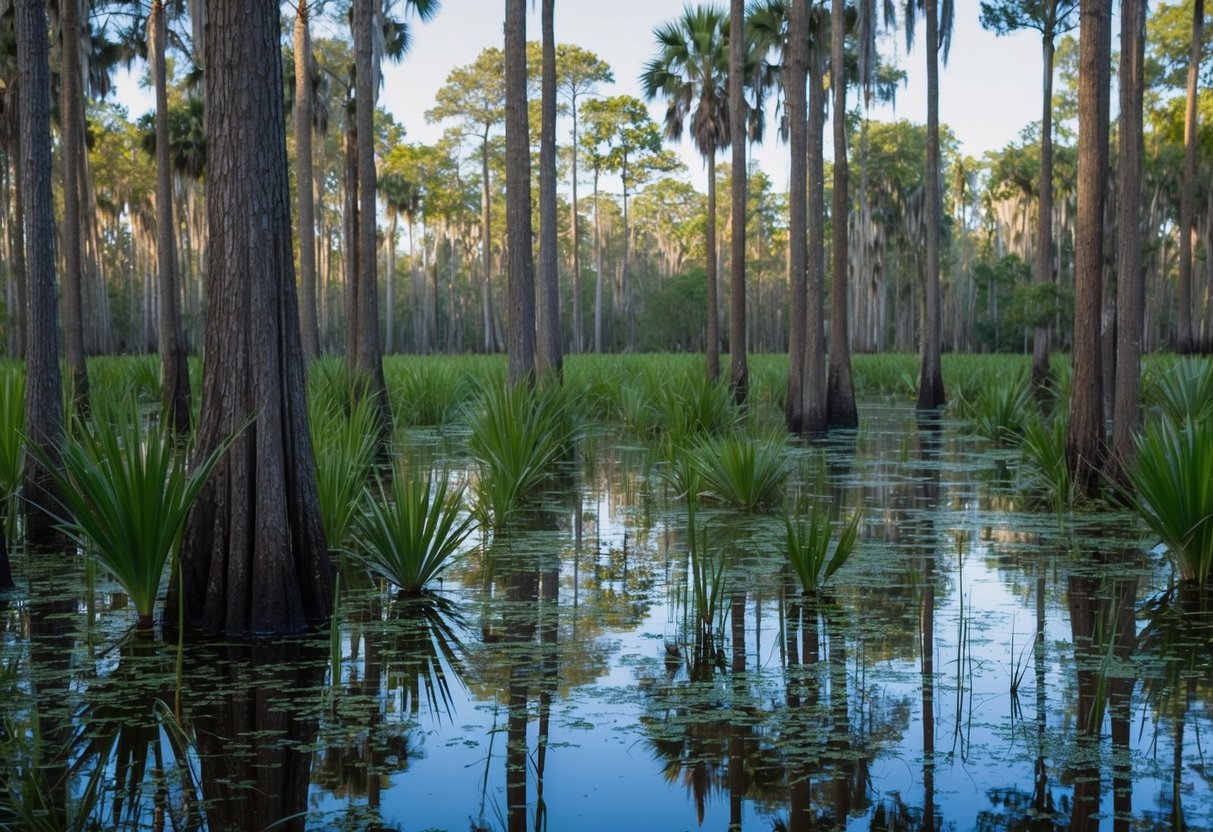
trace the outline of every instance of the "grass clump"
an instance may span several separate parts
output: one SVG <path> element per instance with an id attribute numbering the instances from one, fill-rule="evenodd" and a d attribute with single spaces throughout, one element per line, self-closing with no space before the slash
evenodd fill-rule
<path id="1" fill-rule="evenodd" d="M 188 510 L 227 445 L 221 445 L 210 457 L 190 467 L 168 428 L 157 422 L 144 429 L 142 416 L 131 406 L 106 414 L 96 411 L 91 425 L 82 425 L 62 448 L 61 467 L 52 471 L 66 515 L 60 527 L 83 548 L 91 551 L 101 565 L 121 584 L 135 606 L 141 627 L 149 627 L 165 563 L 178 546 Z"/>
<path id="2" fill-rule="evenodd" d="M 1028 471 L 1028 488 L 1039 499 L 1052 507 L 1061 524 L 1065 513 L 1074 503 L 1075 494 L 1066 457 L 1065 440 L 1067 433 L 1067 420 L 1064 409 L 1058 409 L 1055 416 L 1049 420 L 1034 414 L 1023 423 L 1022 435 L 1018 439 L 1023 461 Z"/>
<path id="3" fill-rule="evenodd" d="M 843 527 L 831 552 L 833 532 L 828 512 L 815 501 L 806 522 L 802 519 L 794 520 L 790 514 L 785 517 L 787 551 L 789 560 L 800 581 L 804 594 L 811 595 L 819 592 L 827 581 L 846 563 L 853 551 L 857 541 L 861 512 L 856 511 Z"/>
<path id="4" fill-rule="evenodd" d="M 5 516 L 5 532 L 8 543 L 12 543 L 15 536 L 18 501 L 17 496 L 22 484 L 24 474 L 25 432 L 24 399 L 25 377 L 23 372 L 18 366 L 5 366 L 0 371 L 0 512 Z"/>
<path id="5" fill-rule="evenodd" d="M 396 585 L 403 595 L 417 595 L 452 563 L 458 550 L 473 529 L 473 517 L 461 514 L 462 488 L 452 491 L 445 477 L 432 478 L 429 473 L 398 471 L 387 491 L 379 482 L 376 496 L 366 502 L 366 508 L 354 522 L 355 557 L 371 571 Z"/>
<path id="6" fill-rule="evenodd" d="M 523 386 L 489 385 L 484 387 L 467 420 L 471 431 L 469 447 L 479 466 L 479 477 L 476 485 L 477 509 L 482 521 L 498 528 L 505 526 L 516 512 L 554 474 L 557 463 L 566 456 L 577 432 L 567 399 L 560 388 L 552 386 L 531 390 Z"/>
<path id="7" fill-rule="evenodd" d="M 1160 410 L 1163 416 L 1176 424 L 1181 424 L 1186 421 L 1205 421 L 1213 419 L 1213 361 L 1197 358 L 1187 358 L 1175 362 L 1166 368 L 1152 368 L 1143 387 L 1147 402 Z"/>
<path id="8" fill-rule="evenodd" d="M 336 550 L 341 549 L 348 543 L 354 520 L 360 511 L 368 482 L 376 460 L 380 437 L 376 402 L 368 396 L 359 396 L 343 401 L 339 397 L 347 392 L 341 385 L 335 387 L 314 389 L 309 399 L 309 415 L 316 466 L 318 499 L 329 548 Z"/>
<path id="9" fill-rule="evenodd" d="M 787 443 L 777 438 L 761 439 L 734 434 L 725 436 L 705 438 L 687 452 L 689 464 L 696 471 L 703 493 L 735 508 L 751 512 L 773 504 L 782 497 L 782 489 L 791 471 L 787 458 Z"/>
<path id="10" fill-rule="evenodd" d="M 1183 581 L 1207 582 L 1213 566 L 1213 420 L 1204 418 L 1177 425 L 1165 419 L 1150 425 L 1137 442 L 1137 461 L 1129 476 L 1134 492 L 1133 502 L 1138 512 L 1153 532 L 1162 538 Z"/>
<path id="11" fill-rule="evenodd" d="M 1025 375 L 1021 372 L 1009 374 L 1002 374 L 993 380 L 988 380 L 977 388 L 971 398 L 957 399 L 964 403 L 958 408 L 962 415 L 970 421 L 978 433 L 998 444 L 1014 443 L 1023 434 L 1025 419 L 1035 410 Z"/>

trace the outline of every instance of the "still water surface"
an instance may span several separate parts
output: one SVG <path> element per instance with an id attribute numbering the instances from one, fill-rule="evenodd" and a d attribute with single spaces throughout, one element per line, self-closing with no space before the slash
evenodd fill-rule
<path id="1" fill-rule="evenodd" d="M 347 578 L 336 633 L 288 643 L 187 648 L 180 721 L 173 712 L 175 647 L 129 633 L 130 614 L 102 580 L 90 596 L 77 562 L 27 571 L 24 590 L 0 602 L 1 802 L 40 793 L 78 828 L 159 828 L 484 830 L 1132 829 L 1213 828 L 1210 697 L 1213 690 L 1213 618 L 1208 600 L 1170 588 L 1171 570 L 1129 517 L 1111 513 L 1069 518 L 1065 527 L 1028 503 L 1011 455 L 965 435 L 957 424 L 918 425 L 910 408 L 869 403 L 860 432 L 827 448 L 795 449 L 791 503 L 814 494 L 847 512 L 862 508 L 861 544 L 824 597 L 805 598 L 785 564 L 783 514 L 747 515 L 704 507 L 694 517 L 697 556 L 722 567 L 713 604 L 697 603 L 686 509 L 646 447 L 604 435 L 586 440 L 576 472 L 521 529 L 476 543 L 429 599 L 400 599 Z M 460 436 L 417 434 L 416 445 L 460 465 Z M 0 807 L 0 824 L 24 829 L 32 815 Z"/>

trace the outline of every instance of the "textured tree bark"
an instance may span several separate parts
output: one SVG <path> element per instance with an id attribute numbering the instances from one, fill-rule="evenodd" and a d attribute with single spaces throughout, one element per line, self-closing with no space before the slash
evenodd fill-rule
<path id="1" fill-rule="evenodd" d="M 1083 0 L 1080 7 L 1078 176 L 1077 181 L 1077 219 L 1075 237 L 1075 287 L 1073 341 L 1073 381 L 1066 448 L 1068 463 L 1075 485 L 1086 493 L 1097 489 L 1106 453 L 1104 434 L 1101 334 L 1104 208 L 1108 161 L 1108 126 L 1111 0 Z"/>
<path id="2" fill-rule="evenodd" d="M 41 453 L 26 455 L 23 496 L 27 506 L 26 539 L 38 547 L 54 540 L 56 519 L 49 513 L 56 506 L 49 475 L 39 456 L 44 456 L 54 464 L 63 435 L 63 417 L 56 268 L 54 205 L 53 199 L 50 124 L 51 95 L 46 10 L 41 0 L 18 0 L 15 21 L 18 56 L 21 192 L 23 198 L 26 272 L 26 369 L 25 422 L 30 445 Z"/>
<path id="3" fill-rule="evenodd" d="M 1040 169 L 1036 260 L 1034 280 L 1039 286 L 1053 283 L 1052 267 L 1053 163 L 1052 120 L 1052 101 L 1054 58 L 1053 34 L 1043 36 L 1043 100 L 1041 130 L 1041 165 Z M 1045 390 L 1049 383 L 1049 330 L 1047 326 L 1034 327 L 1033 338 L 1033 356 L 1031 376 L 1031 388 L 1039 394 Z"/>
<path id="4" fill-rule="evenodd" d="M 942 407 L 946 401 L 941 368 L 942 328 L 942 304 L 940 284 L 940 228 L 942 207 L 938 101 L 939 93 L 938 64 L 939 38 L 939 20 L 937 0 L 925 0 L 927 73 L 928 84 L 927 163 L 925 188 L 926 210 L 926 276 L 924 290 L 924 320 L 921 338 L 921 367 L 917 405 L 918 410 L 933 410 Z"/>
<path id="5" fill-rule="evenodd" d="M 823 156 L 825 108 L 824 77 L 825 72 L 824 49 L 812 50 L 809 57 L 807 162 L 808 168 L 808 250 L 806 296 L 807 314 L 804 367 L 804 411 L 803 432 L 816 434 L 827 428 L 826 368 L 824 306 L 825 257 L 824 220 L 824 161 Z M 819 41 L 824 28 L 819 17 L 816 29 Z"/>
<path id="6" fill-rule="evenodd" d="M 88 379 L 84 351 L 84 333 L 82 292 L 83 276 L 80 201 L 80 169 L 76 161 L 80 156 L 83 142 L 82 125 L 84 117 L 80 87 L 82 83 L 79 51 L 81 25 L 78 0 L 60 1 L 61 57 L 60 110 L 63 163 L 63 211 L 62 238 L 64 272 L 61 278 L 63 348 L 70 390 L 76 410 L 84 410 L 88 400 Z M 79 98 L 81 105 L 78 109 L 76 103 Z"/>
<path id="7" fill-rule="evenodd" d="M 506 0 L 505 33 L 506 135 L 506 176 L 509 314 L 507 338 L 509 384 L 532 384 L 535 374 L 535 312 L 534 263 L 532 251 L 530 166 L 526 87 L 525 0 Z"/>
<path id="8" fill-rule="evenodd" d="M 736 403 L 744 403 L 748 392 L 746 297 L 746 258 L 745 254 L 747 185 L 746 157 L 747 133 L 746 105 L 743 86 L 745 41 L 744 26 L 744 0 L 730 0 L 729 73 L 729 102 L 732 160 L 731 192 L 730 323 L 730 386 Z"/>
<path id="9" fill-rule="evenodd" d="M 554 26 L 554 0 L 542 0 L 542 54 L 540 168 L 540 262 L 538 286 L 536 370 L 540 376 L 551 375 L 559 380 L 562 372 L 562 339 L 559 296 L 556 183 L 556 72 Z"/>
<path id="10" fill-rule="evenodd" d="M 706 328 L 706 378 L 711 383 L 717 382 L 720 374 L 720 343 L 718 302 L 718 270 L 716 217 L 717 197 L 715 147 L 707 154 L 708 172 L 708 193 L 705 236 L 706 240 L 707 317 Z"/>
<path id="11" fill-rule="evenodd" d="M 1190 57 L 1187 75 L 1184 133 L 1184 171 L 1180 189 L 1179 254 L 1178 319 L 1177 347 L 1179 352 L 1186 353 L 1192 352 L 1197 348 L 1193 307 L 1193 238 L 1196 233 L 1194 211 L 1197 172 L 1198 114 L 1197 101 L 1200 60 L 1203 44 L 1204 0 L 1194 0 Z"/>
<path id="12" fill-rule="evenodd" d="M 787 71 L 784 77 L 786 110 L 789 124 L 790 164 L 789 181 L 789 264 L 790 280 L 789 369 L 785 411 L 785 422 L 789 431 L 798 435 L 804 430 L 805 402 L 804 392 L 805 372 L 807 237 L 806 201 L 807 197 L 807 153 L 808 131 L 806 88 L 808 65 L 808 30 L 809 0 L 792 0 L 788 39 L 789 57 Z"/>
<path id="13" fill-rule="evenodd" d="M 293 268 L 279 36 L 279 7 L 273 0 L 211 0 L 208 4 L 206 93 L 208 220 L 210 234 L 206 274 L 206 345 L 197 457 L 204 458 L 236 433 L 190 512 L 181 547 L 184 616 L 187 628 L 228 636 L 292 633 L 329 619 L 333 579 L 319 510 L 307 414 L 304 368 Z M 169 592 L 165 621 L 176 622 L 178 594 Z"/>
<path id="14" fill-rule="evenodd" d="M 295 58 L 295 98 L 294 102 L 296 153 L 296 170 L 299 230 L 301 333 L 305 355 L 309 357 L 317 355 L 320 349 L 317 311 L 316 250 L 312 133 L 313 111 L 312 101 L 311 50 L 308 0 L 299 0 L 293 34 Z"/>
<path id="15" fill-rule="evenodd" d="M 163 384 L 163 417 L 177 435 L 187 435 L 190 429 L 190 388 L 187 355 L 182 331 L 174 217 L 165 49 L 167 44 L 166 11 L 163 0 L 155 0 L 151 6 L 149 28 L 152 33 L 152 52 L 156 107 L 155 121 L 157 178 L 156 195 L 156 218 L 158 283 L 160 307 L 158 338 Z"/>
<path id="16" fill-rule="evenodd" d="M 834 172 L 832 203 L 832 273 L 829 364 L 826 401 L 827 421 L 831 427 L 853 428 L 858 426 L 850 350 L 848 300 L 848 226 L 849 218 L 847 150 L 846 143 L 846 86 L 845 73 L 834 69 L 845 65 L 845 25 L 843 0 L 833 0 L 831 11 L 831 84 L 834 97 L 833 118 Z"/>
<path id="17" fill-rule="evenodd" d="M 346 364 L 351 372 L 355 372 L 358 351 L 357 336 L 359 273 L 359 216 L 357 146 L 354 116 L 349 110 L 347 101 L 346 126 L 344 137 L 343 198 L 342 229 L 344 246 L 343 271 L 346 320 L 347 324 L 345 336 Z"/>
<path id="18" fill-rule="evenodd" d="M 1140 225 L 1142 196 L 1144 49 L 1146 13 L 1144 0 L 1121 0 L 1120 104 L 1118 213 L 1116 369 L 1113 410 L 1113 451 L 1109 462 L 1113 477 L 1124 482 L 1136 452 L 1135 436 L 1141 424 L 1140 381 L 1145 298 Z"/>
<path id="19" fill-rule="evenodd" d="M 381 435 L 386 439 L 390 434 L 391 414 L 383 368 L 380 334 L 377 271 L 377 180 L 374 151 L 374 112 L 379 74 L 373 53 L 374 29 L 378 22 L 375 12 L 376 0 L 355 0 L 354 7 L 356 141 L 357 145 L 358 213 L 357 314 L 355 372 L 365 386 L 363 394 L 373 398 L 377 407 Z"/>

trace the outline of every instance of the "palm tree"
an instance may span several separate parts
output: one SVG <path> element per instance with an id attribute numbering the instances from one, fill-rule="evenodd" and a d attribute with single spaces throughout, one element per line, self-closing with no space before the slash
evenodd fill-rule
<path id="1" fill-rule="evenodd" d="M 927 163 L 925 189 L 926 250 L 925 313 L 921 339 L 921 367 L 917 405 L 918 410 L 933 410 L 942 406 L 946 401 L 941 367 L 942 333 L 942 303 L 940 283 L 940 230 L 942 209 L 939 128 L 939 64 L 940 50 L 946 64 L 950 41 L 954 5 L 952 0 L 943 0 L 941 17 L 939 0 L 906 0 L 906 49 L 912 48 L 917 14 L 921 11 L 926 19 L 926 53 L 928 90 L 927 143 Z"/>
<path id="2" fill-rule="evenodd" d="M 654 33 L 658 47 L 658 55 L 647 63 L 641 79 L 644 94 L 649 101 L 662 95 L 666 100 L 665 126 L 667 138 L 680 141 L 689 117 L 691 139 L 707 163 L 708 199 L 706 222 L 707 320 L 707 377 L 714 382 L 720 374 L 720 343 L 717 289 L 716 200 L 715 155 L 730 144 L 730 132 L 726 97 L 728 62 L 725 14 L 717 7 L 702 5 L 695 7 L 687 6 L 680 17 L 657 28 Z"/>
<path id="3" fill-rule="evenodd" d="M 1071 18 L 1079 0 L 998 0 L 981 3 L 981 24 L 1000 36 L 1025 27 L 1040 32 L 1043 52 L 1043 86 L 1041 132 L 1041 152 L 1037 225 L 1037 248 L 1035 254 L 1035 282 L 1042 285 L 1052 283 L 1053 163 L 1052 122 L 1053 111 L 1052 106 L 1055 45 L 1056 36 L 1072 28 Z M 1049 372 L 1049 358 L 1048 327 L 1034 328 L 1031 382 L 1034 390 L 1043 391 L 1048 384 Z"/>

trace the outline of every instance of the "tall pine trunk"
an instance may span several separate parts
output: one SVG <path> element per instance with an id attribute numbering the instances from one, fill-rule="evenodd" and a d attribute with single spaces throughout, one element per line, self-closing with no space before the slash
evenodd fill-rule
<path id="1" fill-rule="evenodd" d="M 708 172 L 708 191 L 705 238 L 706 243 L 707 299 L 706 346 L 706 376 L 708 381 L 713 383 L 718 380 L 720 373 L 720 343 L 718 301 L 718 272 L 716 216 L 717 198 L 715 147 L 707 154 Z"/>
<path id="2" fill-rule="evenodd" d="M 807 161 L 808 125 L 806 90 L 808 55 L 809 0 L 792 0 L 788 38 L 789 61 L 784 79 L 786 112 L 789 123 L 789 140 L 790 148 L 788 257 L 790 276 L 789 374 L 785 408 L 785 421 L 789 432 L 799 433 L 806 429 L 820 431 L 824 426 L 820 418 L 813 428 L 805 424 L 804 370 L 805 364 L 807 265 Z"/>
<path id="3" fill-rule="evenodd" d="M 1053 36 L 1051 32 L 1043 37 L 1043 97 L 1041 128 L 1041 155 L 1037 228 L 1037 248 L 1035 262 L 1035 283 L 1041 286 L 1051 284 L 1053 280 L 1052 270 L 1053 254 L 1052 236 L 1053 190 L 1052 94 L 1053 86 L 1054 52 Z M 1038 394 L 1044 391 L 1049 383 L 1049 330 L 1047 326 L 1036 326 L 1033 332 L 1033 356 L 1031 376 L 1031 386 Z"/>
<path id="4" fill-rule="evenodd" d="M 508 267 L 507 283 L 509 314 L 507 338 L 509 358 L 508 377 L 510 385 L 531 384 L 535 374 L 535 299 L 531 220 L 530 159 L 526 88 L 526 0 L 506 0 L 505 37 L 506 133 L 506 176 Z"/>
<path id="5" fill-rule="evenodd" d="M 293 34 L 295 57 L 295 99 L 294 104 L 296 152 L 296 170 L 299 237 L 301 330 L 303 347 L 308 358 L 317 355 L 320 351 L 317 303 L 315 211 L 312 136 L 313 111 L 312 98 L 312 57 L 309 27 L 309 0 L 299 0 Z"/>
<path id="6" fill-rule="evenodd" d="M 830 426 L 853 428 L 858 426 L 850 353 L 848 299 L 848 227 L 849 217 L 847 149 L 846 144 L 846 72 L 838 70 L 845 63 L 845 25 L 843 0 L 833 0 L 831 12 L 831 85 L 834 98 L 833 115 L 834 173 L 832 203 L 832 264 L 829 366 L 827 393 L 827 420 Z"/>
<path id="7" fill-rule="evenodd" d="M 542 48 L 541 119 L 539 173 L 540 225 L 540 258 L 537 290 L 536 318 L 537 322 L 536 369 L 540 375 L 552 375 L 559 379 L 562 371 L 562 341 L 559 296 L 556 183 L 556 72 L 554 26 L 554 0 L 542 0 Z"/>
<path id="8" fill-rule="evenodd" d="M 79 0 L 60 0 L 61 55 L 60 112 L 62 141 L 63 207 L 62 239 L 64 272 L 62 276 L 62 325 L 64 357 L 68 374 L 69 387 L 76 410 L 82 410 L 88 401 L 88 378 L 84 352 L 83 273 L 80 196 L 80 168 L 78 162 L 83 146 L 83 103 L 80 59 L 81 23 L 79 12 Z"/>
<path id="9" fill-rule="evenodd" d="M 730 386 L 736 403 L 744 403 L 748 390 L 746 298 L 746 213 L 747 191 L 746 153 L 747 139 L 743 73 L 745 45 L 744 23 L 744 0 L 730 0 L 729 72 L 729 101 L 732 159 L 731 192 L 730 325 Z"/>
<path id="10" fill-rule="evenodd" d="M 924 318 L 921 336 L 921 364 L 917 410 L 934 410 L 946 403 L 941 364 L 942 336 L 942 303 L 940 281 L 940 232 L 942 206 L 939 131 L 939 20 L 937 0 L 925 0 L 928 97 L 926 180 L 925 184 L 926 256 L 926 275 L 924 289 Z"/>
<path id="11" fill-rule="evenodd" d="M 1194 212 L 1197 169 L 1197 154 L 1199 117 L 1197 103 L 1200 61 L 1203 45 L 1204 0 L 1194 0 L 1184 124 L 1184 155 L 1183 176 L 1180 189 L 1178 319 L 1177 347 L 1182 354 L 1197 350 L 1193 303 L 1193 274 L 1194 268 L 1193 239 L 1196 233 Z"/>
<path id="12" fill-rule="evenodd" d="M 807 314 L 804 367 L 804 431 L 809 434 L 822 431 L 827 427 L 826 364 L 826 342 L 824 312 L 825 252 L 824 221 L 824 160 L 823 156 L 825 109 L 825 58 L 822 40 L 825 26 L 818 16 L 815 43 L 810 55 L 809 68 L 807 160 L 808 168 L 808 251 L 806 297 Z"/>

